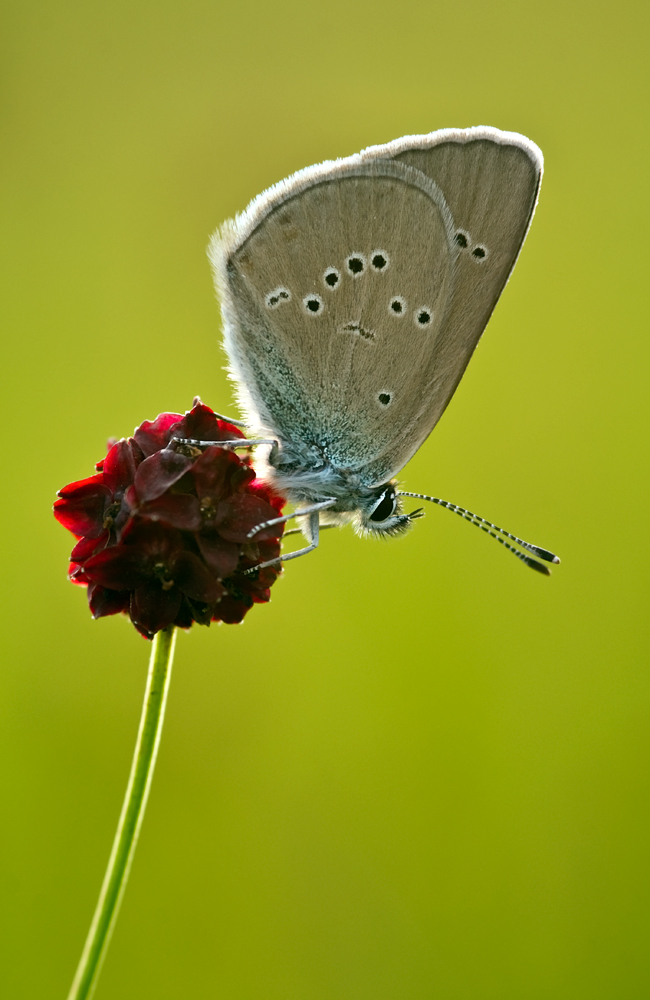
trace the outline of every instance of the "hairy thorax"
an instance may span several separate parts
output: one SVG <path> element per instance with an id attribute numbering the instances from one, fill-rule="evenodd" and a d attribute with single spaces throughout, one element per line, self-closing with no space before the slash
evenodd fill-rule
<path id="1" fill-rule="evenodd" d="M 329 459 L 323 446 L 316 443 L 281 442 L 269 449 L 263 448 L 268 453 L 263 457 L 261 448 L 256 457 L 256 464 L 262 477 L 294 504 L 307 505 L 331 498 L 337 501 L 328 511 L 328 515 L 351 513 L 364 506 L 377 490 L 364 484 L 362 474 L 357 470 L 336 467 Z"/>

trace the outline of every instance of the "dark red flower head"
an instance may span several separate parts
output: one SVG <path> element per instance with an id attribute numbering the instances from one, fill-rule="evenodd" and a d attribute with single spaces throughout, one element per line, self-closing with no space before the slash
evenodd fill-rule
<path id="1" fill-rule="evenodd" d="M 133 437 L 114 443 L 93 477 L 70 484 L 59 492 L 54 507 L 55 517 L 79 539 L 71 552 L 70 580 L 88 587 L 89 604 L 94 618 L 127 612 L 136 628 L 148 638 L 171 623 L 187 629 L 194 621 L 207 625 L 211 621 L 240 622 L 253 603 L 267 602 L 280 568 L 269 567 L 249 575 L 243 571 L 279 555 L 283 524 L 262 530 L 252 541 L 246 537 L 256 525 L 280 515 L 285 502 L 256 477 L 249 460 L 218 443 L 244 437 L 241 431 L 218 417 L 198 400 L 186 415 L 165 413 L 138 426 Z M 216 442 L 203 448 L 177 443 L 175 437 Z"/>

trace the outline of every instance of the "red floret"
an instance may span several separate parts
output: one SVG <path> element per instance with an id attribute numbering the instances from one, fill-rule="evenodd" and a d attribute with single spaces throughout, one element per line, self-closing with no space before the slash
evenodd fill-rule
<path id="1" fill-rule="evenodd" d="M 240 429 L 220 419 L 198 400 L 187 414 L 164 413 L 138 426 L 132 438 L 113 443 L 95 475 L 62 488 L 54 507 L 55 516 L 78 540 L 71 553 L 70 580 L 88 587 L 88 602 L 94 618 L 125 612 L 142 634 L 149 638 L 172 623 L 186 629 L 194 622 L 208 625 L 210 621 L 240 622 L 254 603 L 266 602 L 280 570 L 279 564 L 255 571 L 256 564 L 279 557 L 283 525 L 271 525 L 250 536 L 256 526 L 280 516 L 285 501 L 255 476 L 249 460 L 218 443 L 245 438 Z M 177 439 L 190 439 L 215 443 L 198 447 Z"/>

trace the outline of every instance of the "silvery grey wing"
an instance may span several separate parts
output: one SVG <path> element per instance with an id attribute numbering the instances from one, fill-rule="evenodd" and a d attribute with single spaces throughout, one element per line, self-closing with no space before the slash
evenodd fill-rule
<path id="1" fill-rule="evenodd" d="M 487 128 L 404 138 L 350 158 L 305 169 L 254 200 L 243 215 L 223 229 L 210 248 L 224 315 L 224 340 L 242 404 L 249 420 L 293 443 L 318 446 L 335 466 L 357 470 L 367 486 L 385 481 L 401 469 L 430 432 L 450 399 L 514 264 L 532 216 L 541 174 L 541 154 L 523 138 Z"/>
<path id="2" fill-rule="evenodd" d="M 530 226 L 537 201 L 543 172 L 543 158 L 540 149 L 524 136 L 487 127 L 477 127 L 460 130 L 446 129 L 423 136 L 405 137 L 383 146 L 371 147 L 361 154 L 363 161 L 387 157 L 420 170 L 437 184 L 444 196 L 454 220 L 454 239 L 461 252 L 455 266 L 453 295 L 449 310 L 436 341 L 429 368 L 418 381 L 420 407 L 415 427 L 411 423 L 394 443 L 395 472 L 406 464 L 436 424 L 454 392 L 514 266 Z"/>
<path id="3" fill-rule="evenodd" d="M 419 407 L 416 380 L 427 370 L 451 300 L 455 260 L 459 256 L 453 220 L 439 187 L 418 169 L 382 158 L 364 163 L 358 156 L 305 170 L 255 200 L 244 215 L 225 228 L 211 248 L 224 315 L 224 340 L 245 412 L 252 422 L 306 451 L 314 445 L 335 467 L 357 470 L 368 483 L 368 471 L 392 452 L 397 430 L 411 423 Z"/>

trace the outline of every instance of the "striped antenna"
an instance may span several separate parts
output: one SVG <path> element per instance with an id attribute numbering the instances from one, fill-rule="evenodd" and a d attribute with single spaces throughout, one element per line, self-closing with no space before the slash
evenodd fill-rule
<path id="1" fill-rule="evenodd" d="M 529 543 L 522 539 L 464 508 L 441 499 L 417 493 L 398 491 L 397 495 L 425 500 L 446 508 L 450 510 L 481 529 L 499 542 L 529 567 L 545 575 L 550 575 L 550 571 L 546 566 L 510 545 L 505 539 L 510 539 L 527 551 L 532 553 L 540 559 L 550 563 L 559 564 L 560 560 L 558 556 L 546 549 Z"/>

